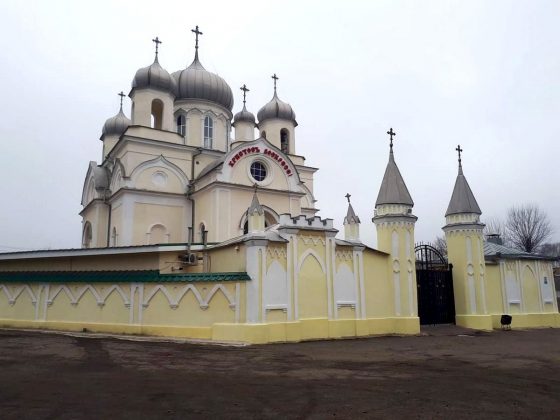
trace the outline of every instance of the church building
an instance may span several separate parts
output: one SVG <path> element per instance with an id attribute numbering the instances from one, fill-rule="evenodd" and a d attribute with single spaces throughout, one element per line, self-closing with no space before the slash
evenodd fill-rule
<path id="1" fill-rule="evenodd" d="M 0 254 L 0 326 L 167 336 L 230 342 L 267 343 L 392 334 L 418 334 L 421 324 L 450 323 L 482 330 L 500 328 L 505 314 L 512 317 L 511 327 L 560 327 L 551 263 L 546 257 L 508 249 L 495 237 L 484 240 L 480 208 L 463 172 L 460 146 L 458 175 L 444 219 L 448 256 L 427 245 L 416 245 L 414 234 L 417 217 L 413 214 L 414 202 L 396 162 L 392 128 L 387 132 L 390 140 L 388 161 L 371 216 L 377 230 L 378 248 L 367 247 L 360 239 L 361 221 L 347 195 L 348 207 L 341 236 L 331 220 L 319 217 L 314 194 L 314 174 L 318 168 L 306 165 L 306 158 L 296 153 L 296 115 L 291 105 L 279 98 L 277 75 L 272 75 L 272 98 L 255 115 L 246 108 L 247 86 L 241 86 L 243 105 L 234 115 L 234 93 L 223 78 L 205 69 L 199 56 L 199 27 L 194 28 L 195 40 L 194 58 L 189 66 L 170 74 L 159 62 L 160 41 L 156 36 L 154 63 L 137 71 L 132 80 L 130 119 L 124 111 L 124 92 L 120 92 L 120 111 L 103 124 L 101 160 L 89 162 L 82 194 L 82 249 L 43 250 Z"/>

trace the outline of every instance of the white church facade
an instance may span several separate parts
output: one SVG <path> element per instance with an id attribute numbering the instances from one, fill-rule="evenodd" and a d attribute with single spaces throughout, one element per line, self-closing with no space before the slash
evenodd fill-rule
<path id="1" fill-rule="evenodd" d="M 415 247 L 413 199 L 397 166 L 392 141 L 395 134 L 391 128 L 389 158 L 372 214 L 378 237 L 377 249 L 366 246 L 360 239 L 360 220 L 349 201 L 342 238 L 331 221 L 317 216 L 313 174 L 318 170 L 296 153 L 296 114 L 290 105 L 279 98 L 275 74 L 272 99 L 254 115 L 245 106 L 246 85 L 242 86 L 243 108 L 233 115 L 234 94 L 223 78 L 206 70 L 199 59 L 197 26 L 194 61 L 186 68 L 170 74 L 159 64 L 157 37 L 154 63 L 135 72 L 129 96 L 132 102 L 130 119 L 124 114 L 122 91 L 120 111 L 103 125 L 101 161 L 89 163 L 82 193 L 82 248 L 0 254 L 0 326 L 159 335 L 222 341 L 261 343 L 392 334 L 417 334 L 424 323 L 451 322 L 470 328 L 489 330 L 500 327 L 503 314 L 513 316 L 512 327 L 560 327 L 550 261 L 540 255 L 520 253 L 483 239 L 480 209 L 464 175 L 459 157 L 459 170 L 445 219 L 449 262 L 441 255 L 426 257 L 428 248 Z"/>
<path id="2" fill-rule="evenodd" d="M 273 98 L 258 111 L 258 124 L 245 105 L 245 95 L 248 89 L 243 87 L 243 109 L 233 116 L 233 91 L 221 77 L 205 70 L 198 57 L 198 34 L 194 60 L 187 68 L 171 74 L 159 65 L 158 52 L 151 66 L 138 70 L 132 82 L 132 118 L 125 117 L 122 106 L 117 115 L 107 120 L 102 130 L 103 154 L 101 163 L 90 162 L 82 197 L 83 247 L 96 247 L 142 245 L 165 243 L 203 242 L 218 243 L 247 231 L 246 211 L 255 184 L 259 189 L 259 198 L 264 208 L 267 226 L 278 223 L 280 213 L 313 216 L 317 212 L 313 190 L 313 174 L 317 169 L 305 165 L 305 158 L 296 154 L 296 116 L 290 105 L 280 100 L 277 93 L 275 75 Z M 235 136 L 231 138 L 232 126 Z"/>

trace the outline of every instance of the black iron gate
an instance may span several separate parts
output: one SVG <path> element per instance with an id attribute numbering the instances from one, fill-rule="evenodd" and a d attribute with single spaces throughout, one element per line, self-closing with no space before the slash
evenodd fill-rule
<path id="1" fill-rule="evenodd" d="M 452 267 L 438 250 L 432 246 L 427 244 L 420 244 L 415 247 L 417 286 L 418 312 L 421 325 L 432 324 L 436 324 L 455 323 L 455 311 L 453 287 L 452 272 Z"/>

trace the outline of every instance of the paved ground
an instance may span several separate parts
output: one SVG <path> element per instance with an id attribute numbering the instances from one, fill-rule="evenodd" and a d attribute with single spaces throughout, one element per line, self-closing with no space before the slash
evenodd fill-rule
<path id="1" fill-rule="evenodd" d="M 479 333 L 447 327 L 429 328 L 421 337 L 387 337 L 277 345 L 238 347 L 159 342 L 137 342 L 111 338 L 76 337 L 57 334 L 0 330 L 0 415 L 1 419 L 164 418 L 401 418 L 558 418 L 560 407 L 560 330 L 544 330 Z"/>

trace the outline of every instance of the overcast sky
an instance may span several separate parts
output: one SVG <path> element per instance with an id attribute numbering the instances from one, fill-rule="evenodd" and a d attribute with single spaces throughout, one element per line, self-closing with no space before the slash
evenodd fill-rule
<path id="1" fill-rule="evenodd" d="M 271 73 L 279 74 L 279 97 L 292 105 L 297 115 L 296 153 L 306 156 L 306 164 L 320 168 L 315 177 L 315 194 L 321 217 L 332 217 L 340 230 L 346 210 L 345 193 L 352 193 L 352 203 L 362 221 L 361 236 L 368 245 L 375 245 L 375 228 L 370 219 L 388 157 L 388 128 L 396 130 L 395 158 L 415 202 L 416 240 L 429 241 L 439 236 L 457 172 L 456 145 L 462 144 L 464 172 L 486 218 L 503 216 L 511 205 L 532 202 L 547 212 L 555 229 L 553 241 L 560 241 L 559 147 L 560 117 L 560 1 L 262 1 L 94 1 L 2 1 L 0 8 L 1 89 L 0 156 L 0 250 L 79 247 L 81 239 L 80 199 L 89 160 L 100 161 L 102 144 L 99 139 L 104 121 L 118 111 L 118 91 L 128 93 L 135 71 L 153 62 L 153 36 L 161 38 L 160 63 L 171 73 L 191 63 L 195 44 L 190 29 L 199 24 L 202 32 L 199 58 L 206 68 L 223 76 L 235 94 L 234 112 L 240 109 L 240 86 L 245 83 L 250 89 L 247 106 L 254 113 L 272 97 Z M 130 116 L 130 100 L 126 98 L 126 114 Z"/>

